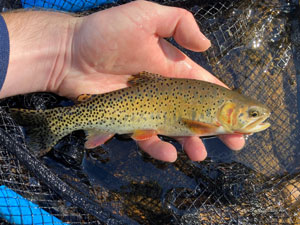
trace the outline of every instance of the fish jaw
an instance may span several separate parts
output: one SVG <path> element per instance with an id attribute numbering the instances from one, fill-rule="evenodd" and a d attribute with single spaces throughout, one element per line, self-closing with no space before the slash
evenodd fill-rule
<path id="1" fill-rule="evenodd" d="M 265 130 L 270 127 L 271 124 L 267 122 L 265 123 L 261 123 L 256 125 L 255 127 L 248 129 L 247 130 L 248 133 L 252 133 L 259 132 Z"/>
<path id="2" fill-rule="evenodd" d="M 267 113 L 265 116 L 255 121 L 245 125 L 242 129 L 237 131 L 237 132 L 246 134 L 259 132 L 265 130 L 270 127 L 271 124 L 267 122 L 264 123 L 264 122 L 268 117 L 269 119 L 270 113 Z"/>

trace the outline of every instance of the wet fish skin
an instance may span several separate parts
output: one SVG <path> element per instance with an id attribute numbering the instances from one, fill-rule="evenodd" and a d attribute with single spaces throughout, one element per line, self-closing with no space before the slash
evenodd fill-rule
<path id="1" fill-rule="evenodd" d="M 130 87 L 99 95 L 83 95 L 78 98 L 79 103 L 73 106 L 43 110 L 10 109 L 12 115 L 20 125 L 27 127 L 28 147 L 37 152 L 47 152 L 63 137 L 76 130 L 86 130 L 87 136 L 86 148 L 92 148 L 103 143 L 104 140 L 116 133 L 121 134 L 133 133 L 132 137 L 137 140 L 145 140 L 156 134 L 171 136 L 202 136 L 232 133 L 251 133 L 266 129 L 270 124 L 259 125 L 270 115 L 270 110 L 262 104 L 238 93 L 212 83 L 190 79 L 168 78 L 158 75 L 145 72 L 133 76 L 129 81 Z M 250 111 L 257 115 L 255 119 L 249 115 Z M 258 126 L 262 126 L 258 130 L 254 130 Z M 246 128 L 251 125 L 251 129 Z"/>

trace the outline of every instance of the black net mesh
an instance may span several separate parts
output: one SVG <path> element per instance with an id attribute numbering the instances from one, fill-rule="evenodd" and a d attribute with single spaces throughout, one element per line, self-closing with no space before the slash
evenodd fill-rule
<path id="1" fill-rule="evenodd" d="M 50 108 L 64 104 L 67 100 L 49 93 L 38 93 L 1 100 L 0 122 L 1 126 L 0 151 L 0 184 L 6 186 L 66 223 L 75 224 L 300 224 L 300 170 L 299 93 L 300 60 L 299 53 L 300 9 L 297 1 L 258 1 L 254 0 L 232 1 L 179 1 L 165 0 L 158 3 L 185 8 L 193 13 L 203 32 L 212 42 L 212 46 L 207 52 L 200 54 L 181 49 L 194 60 L 214 74 L 230 87 L 236 89 L 265 103 L 273 112 L 269 120 L 272 126 L 264 132 L 258 133 L 248 138 L 246 147 L 241 152 L 234 152 L 228 149 L 216 138 L 204 139 L 208 152 L 208 159 L 199 163 L 189 161 L 178 143 L 169 140 L 179 150 L 179 159 L 174 163 L 163 163 L 150 158 L 139 151 L 134 141 L 121 137 L 115 137 L 103 146 L 91 151 L 83 149 L 84 137 L 83 132 L 75 132 L 61 141 L 59 145 L 44 157 L 37 159 L 26 150 L 22 128 L 16 125 L 6 112 L 8 107 L 33 108 Z M 65 10 L 64 5 L 72 5 L 67 10 L 85 14 L 125 3 L 125 1 L 98 6 L 98 2 L 85 1 L 88 7 L 69 1 L 51 1 L 43 0 L 43 5 L 36 6 Z M 1 0 L 0 6 L 3 11 L 25 7 L 37 1 L 29 1 Z"/>

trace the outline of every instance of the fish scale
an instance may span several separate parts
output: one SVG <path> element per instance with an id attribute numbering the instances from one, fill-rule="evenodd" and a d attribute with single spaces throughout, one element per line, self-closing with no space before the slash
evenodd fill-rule
<path id="1" fill-rule="evenodd" d="M 76 130 L 85 130 L 88 136 L 85 146 L 89 148 L 95 147 L 114 134 L 128 134 L 133 133 L 133 138 L 137 140 L 145 140 L 156 134 L 171 136 L 203 136 L 227 133 L 251 133 L 265 129 L 270 125 L 261 123 L 270 115 L 269 109 L 257 101 L 236 92 L 214 84 L 202 81 L 190 79 L 168 78 L 158 75 L 145 72 L 133 76 L 128 82 L 130 87 L 99 95 L 82 95 L 78 97 L 78 103 L 74 106 L 43 110 L 10 109 L 12 115 L 20 125 L 24 125 L 28 133 L 28 145 L 34 152 L 47 152 L 63 137 Z M 257 114 L 256 119 L 249 116 L 250 111 Z M 246 128 L 251 125 L 251 130 Z"/>

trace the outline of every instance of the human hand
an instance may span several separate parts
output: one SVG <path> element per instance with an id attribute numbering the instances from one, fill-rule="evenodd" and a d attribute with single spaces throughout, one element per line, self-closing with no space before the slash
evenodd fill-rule
<path id="1" fill-rule="evenodd" d="M 130 74 L 136 74 L 143 70 L 174 77 L 199 79 L 225 86 L 221 82 L 207 71 L 201 67 L 164 39 L 173 36 L 177 43 L 186 48 L 197 52 L 204 51 L 210 47 L 210 42 L 200 31 L 191 13 L 179 8 L 167 7 L 145 1 L 137 1 L 100 12 L 79 19 L 75 27 L 71 48 L 67 55 L 65 69 L 60 78 L 61 82 L 53 90 L 64 96 L 74 97 L 84 93 L 103 93 L 127 87 L 127 80 Z M 154 158 L 165 161 L 176 161 L 177 153 L 173 145 L 162 141 L 156 136 L 144 141 L 137 141 L 140 147 Z M 207 154 L 203 142 L 197 137 L 176 138 L 182 145 L 191 160 L 200 161 L 205 159 Z M 240 149 L 245 144 L 242 135 L 223 135 L 219 137 L 230 149 Z"/>
<path id="2" fill-rule="evenodd" d="M 129 75 L 143 71 L 147 71 L 161 74 L 165 76 L 199 79 L 223 85 L 219 80 L 194 62 L 163 38 L 172 36 L 181 46 L 197 52 L 205 51 L 211 44 L 200 31 L 191 13 L 179 8 L 167 7 L 145 1 L 137 1 L 96 13 L 89 16 L 80 18 L 56 12 L 34 11 L 20 11 L 3 14 L 8 27 L 10 39 L 10 60 L 7 75 L 2 89 L 0 93 L 1 98 L 18 94 L 41 91 L 51 91 L 67 97 L 75 97 L 83 93 L 103 93 L 126 87 Z M 174 146 L 161 140 L 156 136 L 148 140 L 138 142 L 139 146 L 154 158 L 166 161 L 175 161 L 177 156 Z M 206 155 L 205 146 L 197 136 L 177 139 L 183 146 L 190 159 L 197 161 L 205 159 Z M 227 135 L 219 137 L 230 149 L 240 149 L 244 144 L 244 139 L 239 135 Z"/>

